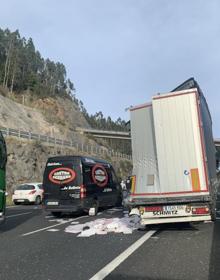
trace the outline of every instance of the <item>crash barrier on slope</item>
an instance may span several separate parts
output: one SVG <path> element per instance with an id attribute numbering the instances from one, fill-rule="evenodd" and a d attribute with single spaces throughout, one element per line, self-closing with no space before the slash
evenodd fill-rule
<path id="1" fill-rule="evenodd" d="M 101 146 L 96 145 L 92 145 L 86 144 L 82 142 L 76 142 L 73 140 L 68 140 L 51 137 L 47 135 L 43 135 L 18 129 L 14 129 L 6 127 L 0 127 L 0 129 L 2 133 L 5 137 L 14 137 L 23 138 L 29 140 L 34 140 L 39 142 L 43 142 L 59 146 L 63 146 L 75 148 L 78 152 L 82 152 L 90 154 L 102 155 L 106 155 L 112 157 L 123 158 L 129 160 L 131 160 L 131 155 L 124 154 L 116 151 L 101 147 Z"/>

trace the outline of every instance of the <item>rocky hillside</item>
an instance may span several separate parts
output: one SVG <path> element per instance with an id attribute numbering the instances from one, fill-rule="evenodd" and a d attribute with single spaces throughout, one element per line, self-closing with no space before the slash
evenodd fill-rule
<path id="1" fill-rule="evenodd" d="M 50 145 L 43 144 L 33 141 L 18 140 L 14 138 L 6 138 L 8 154 L 7 171 L 7 191 L 11 194 L 14 187 L 18 184 L 26 182 L 35 182 L 33 181 L 41 182 L 42 180 L 44 168 L 48 157 L 58 155 L 77 155 L 79 154 L 76 150 L 68 148 L 55 147 Z M 119 178 L 125 178 L 129 174 L 131 174 L 131 170 L 132 166 L 129 160 L 105 157 L 103 158 L 111 162 L 115 168 L 117 174 Z M 90 154 L 91 157 L 96 155 Z"/>
<path id="2" fill-rule="evenodd" d="M 0 91 L 0 126 L 8 127 L 17 129 L 19 128 L 26 131 L 30 131 L 36 133 L 46 134 L 52 137 L 72 137 L 72 131 L 76 135 L 74 131 L 77 126 L 84 127 L 88 128 L 89 126 L 83 115 L 80 111 L 76 104 L 72 101 L 66 98 L 50 98 L 38 99 L 34 100 L 31 96 L 26 94 L 24 100 L 23 95 L 13 96 L 13 95 L 9 97 L 1 95 L 1 88 Z M 24 105 L 20 103 L 26 103 Z"/>
<path id="3" fill-rule="evenodd" d="M 24 99 L 21 94 L 17 95 L 0 94 L 0 127 L 7 127 L 16 129 L 20 128 L 22 130 L 40 134 L 45 134 L 49 136 L 58 138 L 77 141 L 80 143 L 93 144 L 97 144 L 94 139 L 89 139 L 75 131 L 75 127 L 84 127 L 88 129 L 89 125 L 76 104 L 68 98 L 51 97 L 35 100 L 33 96 L 26 93 Z M 7 188 L 10 194 L 15 186 L 20 183 L 38 181 L 42 181 L 43 171 L 48 157 L 56 155 L 76 155 L 79 153 L 73 148 L 67 148 L 39 143 L 41 142 L 23 140 L 16 138 L 6 137 L 8 154 L 7 175 Z M 123 159 L 105 157 L 108 161 L 112 162 L 119 177 L 124 178 L 131 173 L 131 162 Z M 86 155 L 95 156 L 91 153 Z"/>

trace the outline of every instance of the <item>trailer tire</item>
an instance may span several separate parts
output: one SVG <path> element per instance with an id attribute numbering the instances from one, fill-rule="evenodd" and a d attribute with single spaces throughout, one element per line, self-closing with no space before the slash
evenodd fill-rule
<path id="1" fill-rule="evenodd" d="M 211 210 L 211 219 L 214 223 L 216 220 L 216 210 L 215 205 L 212 205 L 210 206 Z"/>

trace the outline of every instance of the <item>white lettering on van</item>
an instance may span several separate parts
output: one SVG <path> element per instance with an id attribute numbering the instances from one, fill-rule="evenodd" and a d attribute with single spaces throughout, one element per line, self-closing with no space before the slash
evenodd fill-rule
<path id="1" fill-rule="evenodd" d="M 47 166 L 61 166 L 62 164 L 61 163 L 51 162 L 52 163 L 48 163 Z"/>

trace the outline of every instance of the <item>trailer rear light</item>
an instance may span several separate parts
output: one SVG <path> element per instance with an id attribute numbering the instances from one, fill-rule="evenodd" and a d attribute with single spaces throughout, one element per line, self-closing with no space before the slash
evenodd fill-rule
<path id="1" fill-rule="evenodd" d="M 146 207 L 144 208 L 145 212 L 152 212 L 159 211 L 163 211 L 163 207 L 161 206 L 149 206 L 151 207 Z"/>
<path id="2" fill-rule="evenodd" d="M 81 185 L 80 188 L 80 197 L 81 199 L 86 197 L 86 187 L 83 185 Z"/>
<path id="3" fill-rule="evenodd" d="M 36 193 L 36 190 L 33 190 L 28 193 L 28 194 L 32 194 Z"/>
<path id="4" fill-rule="evenodd" d="M 192 214 L 197 215 L 209 214 L 210 213 L 210 209 L 207 207 L 195 207 L 197 208 L 192 208 Z"/>

